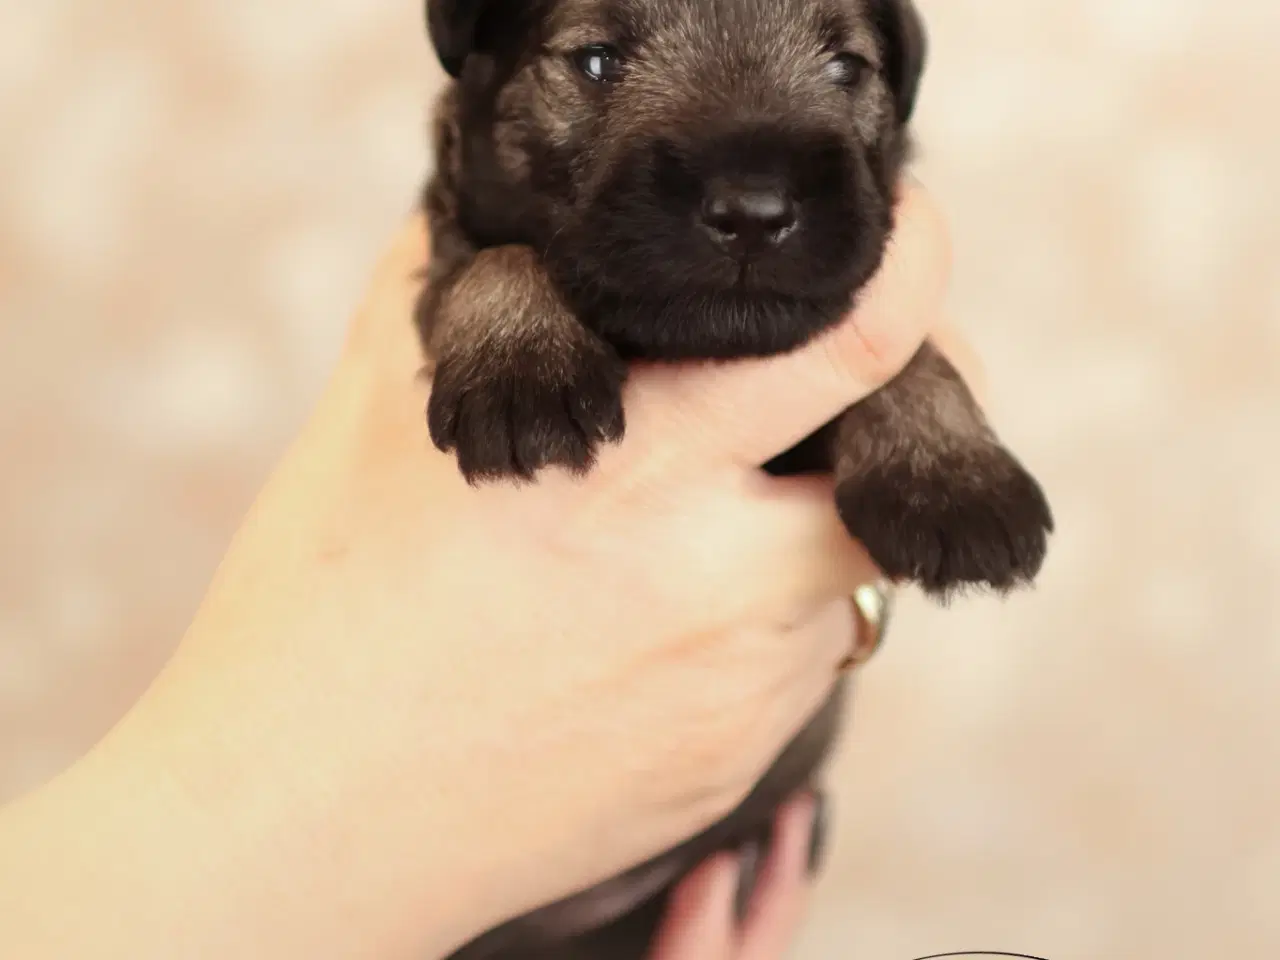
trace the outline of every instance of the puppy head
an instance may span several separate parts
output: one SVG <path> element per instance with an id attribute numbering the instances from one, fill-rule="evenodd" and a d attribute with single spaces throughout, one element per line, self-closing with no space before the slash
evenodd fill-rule
<path id="1" fill-rule="evenodd" d="M 427 10 L 440 59 L 459 82 L 454 92 L 459 200 L 466 228 L 488 243 L 516 242 L 534 244 L 583 319 L 631 354 L 721 356 L 788 350 L 836 319 L 879 264 L 891 224 L 892 191 L 907 148 L 906 134 L 924 61 L 925 33 L 910 0 L 430 0 Z"/>

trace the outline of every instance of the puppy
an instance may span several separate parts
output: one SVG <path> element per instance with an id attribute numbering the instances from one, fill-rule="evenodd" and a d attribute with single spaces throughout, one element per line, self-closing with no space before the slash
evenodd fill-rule
<path id="1" fill-rule="evenodd" d="M 431 437 L 472 483 L 534 478 L 545 467 L 589 471 L 601 445 L 619 440 L 626 429 L 621 392 L 629 360 L 728 359 L 793 351 L 843 318 L 881 262 L 893 223 L 893 191 L 909 156 L 911 119 L 926 55 L 925 31 L 911 0 L 427 0 L 428 22 L 437 54 L 453 80 L 441 98 L 435 124 L 436 169 L 423 194 L 433 238 L 430 276 L 416 316 L 433 383 L 427 414 Z M 834 471 L 839 516 L 887 575 L 943 599 L 970 585 L 1005 592 L 1032 580 L 1041 566 L 1054 520 L 1038 483 L 999 442 L 957 372 L 928 344 L 891 383 L 764 468 L 776 473 Z M 776 807 L 815 777 L 836 736 L 844 693 L 841 689 L 789 746 L 738 811 L 697 838 L 593 890 L 507 923 L 466 946 L 453 960 L 625 960 L 644 956 L 668 891 L 688 870 L 717 849 L 763 850 Z"/>

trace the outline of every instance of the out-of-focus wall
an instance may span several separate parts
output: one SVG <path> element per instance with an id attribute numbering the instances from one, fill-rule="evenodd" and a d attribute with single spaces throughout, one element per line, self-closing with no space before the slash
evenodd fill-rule
<path id="1" fill-rule="evenodd" d="M 1260 0 L 1071 0 L 923 0 L 935 44 L 918 123 L 925 151 L 920 173 L 952 213 L 958 259 L 952 304 L 990 364 L 997 424 L 1051 488 L 1061 526 L 1040 590 L 1005 603 L 968 601 L 945 613 L 908 602 L 883 655 L 866 673 L 850 736 L 831 777 L 838 800 L 838 846 L 797 956 L 900 959 L 955 949 L 1019 950 L 1058 959 L 1280 956 L 1280 483 L 1280 133 L 1280 6 Z M 243 509 L 315 395 L 378 246 L 409 205 L 426 161 L 424 107 L 439 76 L 427 52 L 418 3 L 352 0 L 47 0 L 0 4 L 0 800 L 40 781 L 82 752 L 129 704 L 171 651 Z"/>

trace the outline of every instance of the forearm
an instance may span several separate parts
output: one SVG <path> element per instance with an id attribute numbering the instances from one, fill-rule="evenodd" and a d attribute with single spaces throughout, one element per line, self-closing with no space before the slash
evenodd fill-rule
<path id="1" fill-rule="evenodd" d="M 345 762 L 301 750 L 290 756 L 287 718 L 270 731 L 271 717 L 252 716 L 252 700 L 227 700 L 214 683 L 194 685 L 177 676 L 144 703 L 90 755 L 45 787 L 0 812 L 0 956 L 39 960 L 122 958 L 137 960 L 214 957 L 274 960 L 404 956 L 416 960 L 443 955 L 491 919 L 480 908 L 481 894 L 468 896 L 466 841 L 442 809 L 440 831 L 429 837 L 431 798 L 423 796 L 423 838 L 394 835 L 399 822 L 381 815 L 379 802 L 364 810 L 358 792 L 337 790 L 330 763 Z M 343 750 L 340 722 L 335 722 L 334 755 Z"/>
<path id="2" fill-rule="evenodd" d="M 107 738 L 62 777 L 0 814 L 0 956 L 27 960 L 221 958 L 422 960 L 444 954 L 508 915 L 538 904 L 544 851 L 568 847 L 574 822 L 527 796 L 504 813 L 512 791 L 494 781 L 493 764 L 475 762 L 492 744 L 505 749 L 499 695 L 493 710 L 478 705 L 489 669 L 468 681 L 455 654 L 475 616 L 459 581 L 476 579 L 459 560 L 475 539 L 445 537 L 446 494 L 435 496 L 432 529 L 388 539 L 377 557 L 351 547 L 353 503 L 400 531 L 402 517 L 382 517 L 397 501 L 396 484 L 416 491 L 432 483 L 420 429 L 405 435 L 407 470 L 383 469 L 374 489 L 354 489 L 348 463 L 357 462 L 364 429 L 355 427 L 367 406 L 348 379 L 321 404 L 328 431 L 308 430 L 283 461 L 239 531 L 191 629 L 156 683 Z M 394 621 L 398 597 L 413 597 L 417 605 L 409 631 Z M 408 671 L 394 653 L 406 644 L 414 651 Z M 515 581 L 517 571 L 500 572 L 491 561 L 484 566 L 494 577 Z"/>
<path id="3" fill-rule="evenodd" d="M 237 929 L 222 922 L 237 892 L 223 862 L 230 851 L 158 770 L 144 777 L 129 771 L 142 769 L 96 753 L 54 781 L 0 814 L 0 954 L 38 959 L 70 957 L 137 957 L 146 960 L 188 952 L 202 957 L 222 950 Z"/>

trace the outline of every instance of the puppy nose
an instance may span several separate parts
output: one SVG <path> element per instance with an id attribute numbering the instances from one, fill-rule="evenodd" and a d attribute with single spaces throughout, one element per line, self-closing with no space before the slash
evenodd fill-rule
<path id="1" fill-rule="evenodd" d="M 718 242 L 757 246 L 772 245 L 781 242 L 794 227 L 797 219 L 795 206 L 787 190 L 780 184 L 773 182 L 741 183 L 717 181 L 708 186 L 701 213 L 702 225 Z"/>

